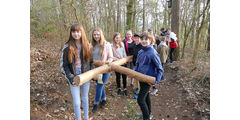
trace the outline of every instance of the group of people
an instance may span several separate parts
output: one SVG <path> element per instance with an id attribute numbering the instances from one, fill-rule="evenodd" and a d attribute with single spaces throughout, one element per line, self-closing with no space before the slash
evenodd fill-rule
<path id="1" fill-rule="evenodd" d="M 125 38 L 122 40 L 121 34 L 117 32 L 113 35 L 113 43 L 109 43 L 105 38 L 103 32 L 100 28 L 97 28 L 92 31 L 92 40 L 91 42 L 87 39 L 85 31 L 82 25 L 78 24 L 73 24 L 70 29 L 70 33 L 68 41 L 65 44 L 62 50 L 60 61 L 60 65 L 61 71 L 65 76 L 68 81 L 70 88 L 71 93 L 73 100 L 73 106 L 75 115 L 77 120 L 81 120 L 81 111 L 80 107 L 82 101 L 82 105 L 84 113 L 84 120 L 91 120 L 88 114 L 89 105 L 88 96 L 90 85 L 90 81 L 87 82 L 79 86 L 73 81 L 74 77 L 78 75 L 94 68 L 93 61 L 96 60 L 100 60 L 107 63 L 112 62 L 118 60 L 127 56 L 133 56 L 132 61 L 127 63 L 122 66 L 132 69 L 143 74 L 155 77 L 156 81 L 153 87 L 153 92 L 157 90 L 155 86 L 162 80 L 165 80 L 163 67 L 166 62 L 167 58 L 168 48 L 168 43 L 170 43 L 170 49 L 172 42 L 176 42 L 176 35 L 169 30 L 164 29 L 156 43 L 154 35 L 150 32 L 136 33 L 133 35 L 131 30 L 127 30 L 125 34 Z M 151 109 L 151 102 L 149 92 L 151 86 L 147 83 L 136 80 L 134 86 L 134 79 L 130 77 L 130 85 L 134 90 L 135 96 L 143 114 L 138 115 L 144 119 L 144 120 L 148 120 L 152 118 Z M 111 73 L 107 72 L 99 75 L 93 79 L 97 82 L 96 88 L 94 104 L 92 110 L 93 114 L 98 111 L 98 106 L 103 109 L 107 103 L 106 98 L 105 85 Z M 115 72 L 116 76 L 117 89 L 116 94 L 120 96 L 123 91 L 124 96 L 128 96 L 127 87 L 127 76 L 121 73 Z M 170 59 L 172 61 L 171 53 L 175 50 L 170 50 Z M 123 88 L 121 88 L 121 77 L 122 75 Z"/>

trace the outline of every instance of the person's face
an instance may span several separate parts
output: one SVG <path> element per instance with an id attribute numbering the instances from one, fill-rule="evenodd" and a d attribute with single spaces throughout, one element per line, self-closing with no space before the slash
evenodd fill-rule
<path id="1" fill-rule="evenodd" d="M 148 32 L 151 34 L 153 34 L 153 32 L 151 31 Z"/>
<path id="2" fill-rule="evenodd" d="M 81 37 L 81 31 L 80 30 L 78 31 L 73 31 L 71 32 L 72 36 L 75 40 L 79 40 Z"/>
<path id="3" fill-rule="evenodd" d="M 126 35 L 127 39 L 131 39 L 132 35 L 132 33 L 130 31 L 126 33 Z"/>
<path id="4" fill-rule="evenodd" d="M 169 30 L 167 32 L 170 36 L 171 31 Z"/>
<path id="5" fill-rule="evenodd" d="M 118 45 L 120 42 L 120 38 L 121 40 L 120 35 L 117 35 L 114 39 L 114 40 Z"/>
<path id="6" fill-rule="evenodd" d="M 150 45 L 150 40 L 148 38 L 144 37 L 141 41 L 142 46 L 145 47 Z"/>
<path id="7" fill-rule="evenodd" d="M 94 40 L 97 42 L 99 42 L 101 37 L 100 36 L 100 32 L 98 31 L 94 31 L 93 36 Z"/>
<path id="8" fill-rule="evenodd" d="M 134 37 L 136 44 L 139 44 L 141 41 L 140 37 L 136 36 L 137 37 Z"/>

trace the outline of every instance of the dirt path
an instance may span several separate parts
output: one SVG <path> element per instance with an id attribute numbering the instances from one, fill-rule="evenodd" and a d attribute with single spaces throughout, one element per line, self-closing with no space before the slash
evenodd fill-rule
<path id="1" fill-rule="evenodd" d="M 30 78 L 31 92 L 30 91 L 31 120 L 75 120 L 72 104 L 72 100 L 69 87 L 67 82 L 65 78 L 61 74 L 59 70 L 59 65 L 60 49 L 61 44 L 53 41 L 51 42 L 42 39 L 32 38 L 35 41 L 31 41 L 31 74 Z M 183 85 L 181 77 L 177 74 L 182 71 L 175 68 L 178 67 L 178 63 L 174 64 L 165 66 L 165 76 L 167 80 L 161 83 L 157 87 L 159 91 L 155 97 L 151 95 L 153 119 L 156 120 L 199 120 L 204 118 L 209 119 L 209 113 L 203 117 L 203 114 L 198 112 L 195 108 L 197 103 L 193 100 L 189 99 L 189 93 Z M 92 80 L 89 95 L 90 106 L 89 111 L 90 116 L 94 118 L 94 120 L 138 120 L 135 116 L 136 113 L 140 113 L 140 109 L 137 103 L 136 99 L 133 99 L 134 94 L 132 89 L 129 86 L 129 81 L 128 84 L 128 90 L 130 96 L 126 97 L 122 95 L 120 97 L 116 96 L 116 86 L 115 73 L 113 73 L 108 81 L 106 85 L 107 101 L 107 106 L 103 109 L 99 108 L 98 112 L 94 114 L 91 111 L 93 104 L 95 92 L 96 83 Z"/>

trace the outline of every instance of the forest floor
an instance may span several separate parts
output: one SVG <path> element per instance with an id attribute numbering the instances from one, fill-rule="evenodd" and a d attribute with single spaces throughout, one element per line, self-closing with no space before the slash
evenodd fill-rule
<path id="1" fill-rule="evenodd" d="M 162 82 L 157 86 L 158 90 L 157 95 L 151 95 L 151 100 L 153 120 L 210 120 L 210 64 L 209 55 L 206 51 L 200 52 L 198 64 L 191 64 L 191 53 L 187 53 L 191 48 L 187 48 L 185 53 L 186 57 L 171 64 L 166 65 L 164 69 L 166 81 Z M 62 48 L 65 40 L 59 40 L 60 37 L 47 36 L 46 38 L 39 38 L 31 35 L 31 44 L 30 53 L 31 61 L 30 68 L 31 72 L 30 79 L 30 120 L 75 120 L 72 104 L 72 99 L 67 81 L 60 71 L 59 64 L 59 60 Z M 106 85 L 107 103 L 106 107 L 103 109 L 99 108 L 97 113 L 93 113 L 91 112 L 95 95 L 96 82 L 91 81 L 89 96 L 89 116 L 96 120 L 139 120 L 135 116 L 136 113 L 141 113 L 140 108 L 137 103 L 137 99 L 132 99 L 135 95 L 129 85 L 129 79 L 128 82 L 128 97 L 123 96 L 123 93 L 120 97 L 116 95 L 116 85 L 115 74 L 113 71 Z"/>

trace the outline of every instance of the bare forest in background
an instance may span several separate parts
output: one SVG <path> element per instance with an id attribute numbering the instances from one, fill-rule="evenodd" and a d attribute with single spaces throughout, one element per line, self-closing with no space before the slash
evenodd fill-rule
<path id="1" fill-rule="evenodd" d="M 206 49 L 208 53 L 210 50 L 210 0 L 172 0 L 172 8 L 168 8 L 168 2 L 165 0 L 98 0 L 31 0 L 30 8 L 31 12 L 31 34 L 43 36 L 52 32 L 57 33 L 66 42 L 67 39 L 69 28 L 73 23 L 79 23 L 83 25 L 89 40 L 91 40 L 91 33 L 94 28 L 98 27 L 102 28 L 106 39 L 111 42 L 114 32 L 120 32 L 123 38 L 125 30 L 131 29 L 133 32 L 140 32 L 145 31 L 148 29 L 152 29 L 155 34 L 159 35 L 161 27 L 170 28 L 177 34 L 180 46 L 176 53 L 178 53 L 177 58 L 185 58 L 184 54 L 186 46 L 190 46 L 193 50 L 192 59 L 194 63 L 198 60 L 198 53 L 199 49 Z"/>

